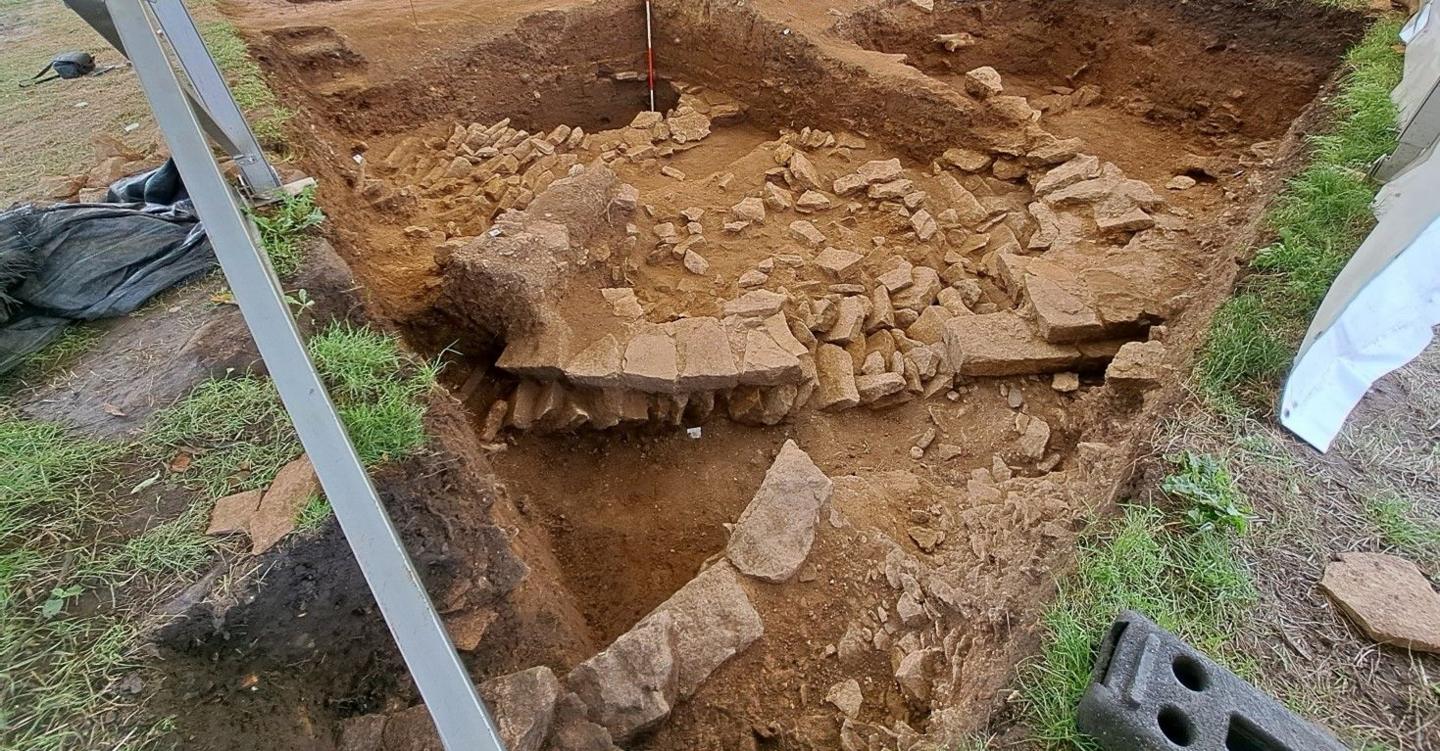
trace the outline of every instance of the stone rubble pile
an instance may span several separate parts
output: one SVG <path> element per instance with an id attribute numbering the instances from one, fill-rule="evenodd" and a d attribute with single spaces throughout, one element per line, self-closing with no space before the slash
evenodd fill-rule
<path id="1" fill-rule="evenodd" d="M 574 166 L 583 162 L 593 139 L 581 128 L 561 124 L 546 133 L 532 133 L 512 127 L 510 118 L 488 125 L 477 123 L 454 125 L 449 137 L 405 137 L 383 157 L 366 166 L 377 177 L 363 181 L 360 194 L 378 207 L 400 207 L 416 201 L 426 201 L 428 215 L 457 229 L 449 235 L 478 236 L 496 216 L 510 209 L 522 210 L 554 181 L 567 175 Z"/>
<path id="2" fill-rule="evenodd" d="M 649 263 L 674 263 L 691 275 L 712 276 L 706 223 L 732 238 L 789 244 L 734 279 L 738 291 L 718 315 L 651 321 L 633 288 L 598 285 L 604 302 L 584 310 L 553 305 L 510 330 L 498 366 L 523 379 L 514 393 L 491 408 L 486 433 L 491 439 L 504 429 L 574 430 L 650 422 L 693 425 L 718 410 L 741 423 L 771 425 L 808 406 L 819 410 L 880 409 L 952 390 L 958 377 L 997 377 L 1103 369 L 1123 345 L 1169 317 L 1178 294 L 1173 236 L 1185 228 L 1154 189 L 1082 150 L 1079 139 L 1057 139 L 1035 123 L 1038 113 L 1021 97 L 1006 96 L 998 72 L 982 67 L 966 76 L 970 93 L 1001 116 L 1016 118 L 1017 142 L 982 150 L 950 147 L 921 175 L 895 158 L 852 162 L 854 167 L 836 175 L 818 166 L 866 147 L 858 138 L 810 128 L 789 132 L 757 149 L 763 173 L 725 209 L 687 208 L 665 217 L 631 185 L 618 185 L 606 164 L 571 165 L 572 176 L 546 183 L 542 211 L 508 212 L 526 221 L 503 220 L 478 243 L 486 252 L 467 252 L 469 268 L 493 267 L 492 280 L 517 263 L 525 237 L 554 248 L 547 256 L 570 262 L 531 264 L 507 283 L 548 290 L 567 289 L 588 261 L 609 259 L 610 248 L 573 229 L 577 223 L 625 230 L 615 246 L 627 252 L 653 236 L 653 249 L 641 249 Z M 672 113 L 642 112 L 627 127 L 588 136 L 602 163 L 654 164 L 709 137 L 710 120 L 684 98 Z M 895 228 L 864 243 L 857 230 L 861 218 Z M 514 141 L 507 127 L 480 130 L 478 143 Z M 587 193 L 570 184 L 593 174 L 610 176 Z M 726 173 L 716 186 L 727 193 L 743 182 Z M 463 286 L 475 290 L 482 280 L 472 272 Z"/>

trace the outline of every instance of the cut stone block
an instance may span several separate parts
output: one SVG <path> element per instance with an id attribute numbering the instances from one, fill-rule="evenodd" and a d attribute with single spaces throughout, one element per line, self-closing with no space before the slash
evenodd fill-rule
<path id="1" fill-rule="evenodd" d="M 738 382 L 745 385 L 766 386 L 774 386 L 797 381 L 801 378 L 801 368 L 798 358 L 786 350 L 762 329 L 753 329 L 746 334 L 745 348 L 738 376 Z"/>
<path id="2" fill-rule="evenodd" d="M 567 363 L 564 370 L 566 377 L 572 382 L 578 385 L 600 388 L 605 388 L 618 385 L 621 378 L 623 351 L 619 340 L 613 335 L 606 335 L 598 339 Z"/>
<path id="3" fill-rule="evenodd" d="M 832 344 L 823 344 L 816 350 L 817 387 L 813 399 L 817 408 L 822 410 L 837 411 L 858 406 L 860 398 L 855 382 L 854 363 L 850 354 L 840 347 Z"/>
<path id="4" fill-rule="evenodd" d="M 730 388 L 737 384 L 739 371 L 726 331 L 719 321 L 711 316 L 691 319 L 682 319 L 669 325 L 676 341 L 678 368 L 677 388 L 681 391 L 718 390 Z"/>
<path id="5" fill-rule="evenodd" d="M 679 667 L 676 657 L 676 633 L 673 615 L 663 611 L 651 615 L 615 640 L 609 647 L 574 668 L 566 678 L 567 685 L 590 708 L 590 718 L 608 730 L 615 741 L 623 741 L 640 732 L 655 726 L 669 714 L 678 696 Z"/>
<path id="6" fill-rule="evenodd" d="M 1057 279 L 1028 272 L 1024 278 L 1026 296 L 1034 313 L 1040 334 L 1046 341 L 1054 343 L 1067 343 L 1100 338 L 1105 335 L 1105 326 L 1096 312 L 1082 297 L 1083 285 L 1076 279 Z"/>
<path id="7" fill-rule="evenodd" d="M 651 392 L 671 392 L 675 391 L 678 374 L 676 343 L 669 335 L 659 330 L 636 334 L 626 345 L 622 368 L 622 385 L 637 390 Z"/>
<path id="8" fill-rule="evenodd" d="M 857 268 L 863 257 L 859 254 L 831 247 L 826 247 L 816 256 L 814 261 L 816 265 L 833 278 L 842 279 L 849 277 Z"/>
<path id="9" fill-rule="evenodd" d="M 1027 323 L 1012 312 L 998 312 L 988 314 L 953 317 L 944 324 L 944 341 L 950 353 L 950 361 L 959 374 L 970 376 L 1000 376 L 1047 373 L 1072 369 L 1083 357 L 1075 346 L 1049 343 L 1037 335 Z"/>

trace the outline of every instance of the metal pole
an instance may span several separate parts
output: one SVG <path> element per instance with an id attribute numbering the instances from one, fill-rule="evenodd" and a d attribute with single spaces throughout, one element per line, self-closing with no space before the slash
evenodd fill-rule
<path id="1" fill-rule="evenodd" d="M 258 141 L 235 100 L 221 72 L 204 43 L 192 18 L 180 0 L 148 0 L 156 20 L 168 39 L 184 72 L 193 84 L 204 108 L 235 144 L 237 153 L 231 154 L 247 187 L 257 195 L 274 198 L 280 193 L 281 184 L 277 174 L 265 157 Z"/>
<path id="2" fill-rule="evenodd" d="M 147 14 L 143 0 L 105 0 L 109 10 L 236 299 L 285 406 L 359 564 L 434 721 L 444 746 L 450 750 L 504 751 L 491 720 L 363 466 L 308 355 L 267 258 L 260 249 L 257 234 L 212 156 L 195 112 L 191 109 Z"/>
<path id="3" fill-rule="evenodd" d="M 656 110 L 655 94 L 656 82 L 652 28 L 651 0 L 646 0 L 645 5 L 647 48 L 647 61 L 649 96 L 649 108 L 651 112 Z"/>
<path id="4" fill-rule="evenodd" d="M 203 92 L 196 89 L 188 78 L 179 82 L 194 108 L 207 135 L 238 164 L 250 190 L 258 195 L 267 197 L 278 195 L 280 188 L 278 176 L 268 162 L 234 101 L 230 92 L 203 43 L 184 44 L 185 51 L 176 50 L 188 72 L 207 66 L 216 72 L 219 89 L 212 86 Z M 85 21 L 113 47 L 128 58 L 129 54 L 115 28 L 104 0 L 64 0 L 65 4 Z M 177 25 L 178 32 L 166 32 L 179 39 L 193 35 L 196 42 L 199 37 L 184 7 L 176 0 L 173 8 L 167 8 L 172 14 L 175 10 L 186 19 L 186 23 Z M 212 110 L 222 111 L 228 107 L 234 113 L 224 118 L 217 117 Z M 184 57 L 197 58 L 195 66 L 186 66 Z M 184 33 L 186 24 L 191 34 Z"/>

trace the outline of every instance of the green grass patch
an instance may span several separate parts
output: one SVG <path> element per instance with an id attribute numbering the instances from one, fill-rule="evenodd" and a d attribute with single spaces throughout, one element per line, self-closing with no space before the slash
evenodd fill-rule
<path id="1" fill-rule="evenodd" d="M 1046 633 L 1040 655 L 1022 671 L 1021 691 L 1033 737 L 1046 749 L 1097 749 L 1076 727 L 1076 707 L 1089 681 L 1094 655 L 1105 629 L 1122 610 L 1136 610 L 1228 666 L 1245 673 L 1244 662 L 1228 652 L 1229 637 L 1244 620 L 1256 593 L 1251 576 L 1239 558 L 1234 536 L 1212 529 L 1197 530 L 1175 522 L 1157 508 L 1129 504 L 1120 518 L 1104 525 L 1079 544 L 1076 573 L 1061 583 L 1058 598 L 1043 618 Z"/>
<path id="2" fill-rule="evenodd" d="M 266 147 L 282 149 L 285 143 L 284 129 L 295 113 L 281 105 L 273 92 L 266 84 L 259 66 L 250 55 L 247 47 L 233 24 L 223 19 L 200 23 L 200 33 L 215 61 L 225 75 L 235 100 L 247 113 L 252 129 Z"/>
<path id="3" fill-rule="evenodd" d="M 1278 380 L 1285 373 L 1309 322 L 1334 279 L 1374 224 L 1370 208 L 1378 187 L 1365 176 L 1370 164 L 1396 147 L 1398 115 L 1388 93 L 1400 82 L 1404 56 L 1394 48 L 1401 20 L 1392 18 L 1374 24 L 1362 41 L 1346 55 L 1346 72 L 1334 101 L 1334 122 L 1327 132 L 1312 138 L 1312 164 L 1289 182 L 1267 219 L 1277 239 L 1258 252 L 1238 293 L 1217 312 L 1208 341 L 1197 362 L 1194 380 L 1201 394 L 1222 410 L 1248 409 L 1269 406 Z"/>
<path id="4" fill-rule="evenodd" d="M 156 416 L 147 434 L 159 459 L 184 451 L 194 456 L 182 478 L 191 487 L 203 488 L 211 497 L 267 486 L 282 466 L 301 452 L 300 444 L 271 380 L 249 375 L 204 382 L 186 398 Z M 438 365 L 417 362 L 401 353 L 394 337 L 364 328 L 336 323 L 310 339 L 307 346 L 363 461 L 371 465 L 408 455 L 424 444 L 425 396 L 437 381 Z"/>
<path id="5" fill-rule="evenodd" d="M 1427 518 L 1413 502 L 1394 490 L 1387 489 L 1366 495 L 1364 505 L 1371 525 L 1375 528 L 1384 544 L 1408 556 L 1430 563 L 1440 563 L 1440 521 L 1432 517 Z"/>
<path id="6" fill-rule="evenodd" d="M 309 231 L 324 221 L 324 215 L 315 200 L 313 186 L 295 195 L 288 195 L 278 202 L 252 214 L 252 218 L 259 230 L 262 244 L 277 275 L 284 279 L 297 273 L 303 260 L 303 240 Z"/>
<path id="7" fill-rule="evenodd" d="M 217 541 L 204 534 L 211 507 L 208 497 L 267 484 L 281 466 L 302 451 L 270 380 L 254 376 L 240 376 L 202 383 L 187 397 L 154 417 L 139 445 L 93 441 L 52 424 L 27 420 L 0 406 L 0 666 L 0 750 L 18 749 L 147 748 L 164 733 L 164 721 L 140 727 L 127 726 L 135 711 L 133 700 L 107 689 L 128 672 L 142 667 L 138 639 L 150 597 L 185 580 L 213 559 Z M 310 349 L 363 458 L 372 464 L 403 456 L 423 446 L 426 396 L 436 382 L 437 366 L 402 355 L 394 338 L 374 331 L 335 324 L 309 340 Z M 155 503 L 185 487 L 203 494 L 177 513 L 153 519 L 142 532 L 127 531 L 119 525 L 152 495 Z M 333 512 L 318 494 L 299 512 L 299 527 L 317 530 Z M 181 454 L 189 457 L 189 466 L 167 477 L 164 470 L 137 482 L 136 457 L 172 467 Z"/>
<path id="8" fill-rule="evenodd" d="M 313 531 L 318 529 L 333 516 L 333 510 L 328 501 L 320 494 L 315 494 L 310 497 L 297 515 L 296 522 L 297 529 L 304 531 Z"/>
<path id="9" fill-rule="evenodd" d="M 108 504 L 101 486 L 126 447 L 77 437 L 55 425 L 27 420 L 0 410 L 0 551 L 0 623 L 0 665 L 4 665 L 4 679 L 0 681 L 0 749 L 99 748 L 108 736 L 88 721 L 115 707 L 118 698 L 103 691 L 129 665 L 134 627 L 107 615 L 69 616 L 66 608 L 96 584 L 85 579 L 86 564 L 95 556 L 88 532 L 105 521 Z"/>

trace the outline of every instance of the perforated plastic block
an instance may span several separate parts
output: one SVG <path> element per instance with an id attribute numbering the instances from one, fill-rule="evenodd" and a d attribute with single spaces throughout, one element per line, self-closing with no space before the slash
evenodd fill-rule
<path id="1" fill-rule="evenodd" d="M 1330 733 L 1290 712 L 1284 706 L 1138 613 L 1126 611 L 1120 615 L 1102 640 L 1089 686 L 1080 703 L 1077 725 L 1109 751 L 1343 751 L 1347 748 Z"/>

